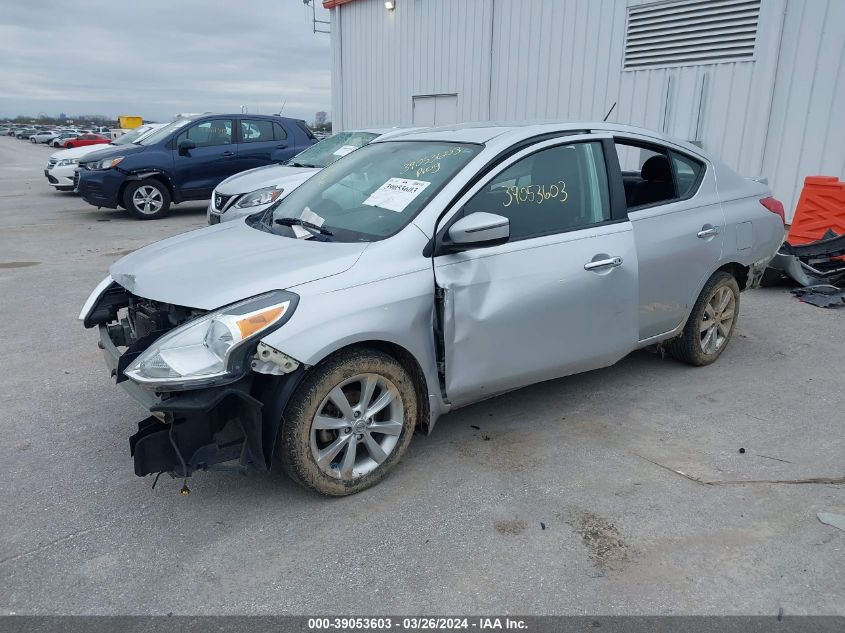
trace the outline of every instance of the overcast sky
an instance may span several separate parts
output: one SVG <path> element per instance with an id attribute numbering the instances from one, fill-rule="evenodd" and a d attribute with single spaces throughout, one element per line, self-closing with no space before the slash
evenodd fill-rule
<path id="1" fill-rule="evenodd" d="M 177 112 L 238 112 L 244 104 L 250 112 L 275 113 L 287 101 L 282 114 L 313 121 L 316 110 L 330 111 L 330 36 L 312 33 L 311 10 L 300 0 L 87 0 L 78 3 L 55 0 L 17 0 L 3 3 L 0 13 L 0 117 L 45 113 L 49 115 L 67 114 L 140 115 L 149 120 L 169 120 Z M 328 18 L 320 0 L 316 0 L 318 17 Z"/>

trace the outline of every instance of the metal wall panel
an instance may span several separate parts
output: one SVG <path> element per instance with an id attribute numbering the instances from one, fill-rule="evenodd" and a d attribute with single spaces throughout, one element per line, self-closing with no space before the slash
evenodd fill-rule
<path id="1" fill-rule="evenodd" d="M 333 69 L 333 116 L 335 129 L 413 124 L 413 96 L 457 93 L 457 120 L 601 120 L 614 102 L 618 103 L 609 120 L 660 130 L 682 139 L 696 141 L 746 177 L 767 176 L 774 191 L 791 214 L 804 176 L 819 173 L 842 176 L 845 165 L 845 132 L 835 105 L 845 104 L 845 87 L 842 26 L 845 22 L 845 0 L 767 0 L 761 4 L 754 60 L 623 71 L 627 8 L 642 0 L 396 0 L 396 10 L 386 11 L 382 0 L 360 0 L 332 9 Z"/>

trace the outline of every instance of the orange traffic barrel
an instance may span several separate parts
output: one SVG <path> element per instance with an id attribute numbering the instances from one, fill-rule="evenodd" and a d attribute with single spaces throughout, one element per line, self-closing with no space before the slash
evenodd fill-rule
<path id="1" fill-rule="evenodd" d="M 841 182 L 837 177 L 819 176 L 806 176 L 804 184 L 786 240 L 789 244 L 796 245 L 820 240 L 830 229 L 838 235 L 845 233 L 845 182 Z"/>

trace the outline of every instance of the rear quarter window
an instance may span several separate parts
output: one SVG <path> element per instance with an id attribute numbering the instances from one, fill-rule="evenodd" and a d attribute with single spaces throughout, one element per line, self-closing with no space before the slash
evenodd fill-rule
<path id="1" fill-rule="evenodd" d="M 677 183 L 679 197 L 684 198 L 693 196 L 698 188 L 705 168 L 704 164 L 697 160 L 670 150 L 670 154 Z"/>

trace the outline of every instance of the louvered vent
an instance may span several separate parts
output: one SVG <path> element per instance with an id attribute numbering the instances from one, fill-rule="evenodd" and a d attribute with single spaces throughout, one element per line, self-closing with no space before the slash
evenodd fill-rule
<path id="1" fill-rule="evenodd" d="M 628 9 L 624 66 L 624 70 L 633 70 L 662 66 L 677 66 L 745 60 L 753 58 L 761 0 L 684 0 L 679 1 L 654 3 L 632 6 Z"/>

